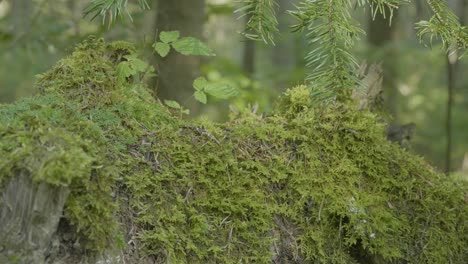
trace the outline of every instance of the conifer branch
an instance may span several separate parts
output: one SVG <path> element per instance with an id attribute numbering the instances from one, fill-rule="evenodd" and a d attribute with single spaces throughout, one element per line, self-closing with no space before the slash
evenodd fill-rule
<path id="1" fill-rule="evenodd" d="M 364 31 L 358 27 L 351 17 L 349 10 L 354 2 L 350 0 L 305 0 L 298 6 L 296 11 L 289 12 L 300 22 L 293 26 L 293 31 L 307 31 L 306 35 L 309 40 L 309 44 L 315 48 L 306 55 L 307 66 L 312 67 L 313 71 L 307 78 L 316 98 L 323 100 L 346 92 L 349 88 L 354 87 L 358 80 L 355 74 L 357 63 L 355 58 L 349 51 L 353 46 L 355 42 Z"/>
<path id="2" fill-rule="evenodd" d="M 307 31 L 306 35 L 309 40 L 309 44 L 314 48 L 306 55 L 307 66 L 312 67 L 312 73 L 308 75 L 307 80 L 310 81 L 309 87 L 313 88 L 313 94 L 321 101 L 342 94 L 346 94 L 348 89 L 355 87 L 359 81 L 355 75 L 356 61 L 350 51 L 353 47 L 354 43 L 364 31 L 353 21 L 349 12 L 355 1 L 349 0 L 303 0 L 295 11 L 289 11 L 299 22 L 293 26 L 293 31 Z M 418 36 L 422 39 L 428 35 L 432 44 L 432 38 L 440 38 L 444 47 L 448 50 L 456 48 L 465 51 L 468 46 L 468 29 L 460 24 L 458 19 L 442 0 L 426 0 L 434 14 L 430 20 L 417 23 Z M 367 0 L 373 16 L 380 13 L 391 22 L 394 12 L 399 6 L 408 2 L 408 0 Z M 358 0 L 357 4 L 361 6 L 366 5 L 366 0 Z"/>
<path id="3" fill-rule="evenodd" d="M 118 17 L 124 18 L 122 17 L 125 12 L 132 21 L 132 17 L 128 10 L 128 0 L 91 0 L 90 4 L 84 9 L 84 16 L 92 15 L 91 20 L 93 20 L 97 17 L 101 15 L 103 24 L 104 24 L 107 19 L 110 26 Z M 150 9 L 150 7 L 146 0 L 138 0 L 138 4 L 142 10 Z"/>
<path id="4" fill-rule="evenodd" d="M 409 0 L 370 0 L 369 3 L 371 9 L 371 13 L 374 19 L 377 14 L 378 13 L 382 14 L 383 17 L 389 19 L 389 20 L 390 25 L 393 17 L 394 10 L 399 8 L 400 5 L 404 4 L 409 2 Z"/>
<path id="5" fill-rule="evenodd" d="M 422 21 L 417 23 L 418 35 L 421 40 L 428 36 L 430 44 L 432 44 L 433 39 L 436 38 L 441 40 L 444 48 L 448 49 L 457 49 L 465 52 L 468 47 L 468 28 L 460 24 L 458 17 L 454 14 L 443 0 L 426 0 L 434 15 L 427 21 Z"/>
<path id="6" fill-rule="evenodd" d="M 243 6 L 235 11 L 237 13 L 241 13 L 241 17 L 247 16 L 248 20 L 246 26 L 246 30 L 242 34 L 246 37 L 253 40 L 261 40 L 268 44 L 270 43 L 274 45 L 274 35 L 278 33 L 278 21 L 277 21 L 275 9 L 277 5 L 276 0 L 243 0 Z"/>

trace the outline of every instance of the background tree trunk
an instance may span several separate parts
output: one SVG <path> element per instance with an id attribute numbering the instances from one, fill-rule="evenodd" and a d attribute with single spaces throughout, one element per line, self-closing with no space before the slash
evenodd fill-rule
<path id="1" fill-rule="evenodd" d="M 384 77 L 383 78 L 383 91 L 385 99 L 385 104 L 391 114 L 395 119 L 397 114 L 396 105 L 396 98 L 397 94 L 396 85 L 396 78 L 397 72 L 395 68 L 395 62 L 392 61 L 396 56 L 397 51 L 391 46 L 393 39 L 395 29 L 395 25 L 397 21 L 397 11 L 395 11 L 392 20 L 392 26 L 390 26 L 390 21 L 388 17 L 384 18 L 380 13 L 376 15 L 374 20 L 371 13 L 369 16 L 368 37 L 368 41 L 373 48 L 385 49 L 386 50 L 381 57 Z"/>
<path id="2" fill-rule="evenodd" d="M 244 37 L 243 55 L 242 62 L 242 67 L 245 73 L 248 77 L 252 78 L 255 71 L 255 66 L 256 42 L 253 40 Z M 247 31 L 247 24 L 251 17 L 250 15 L 246 15 L 244 19 L 245 21 L 244 30 Z"/>
<path id="3" fill-rule="evenodd" d="M 23 37 L 28 32 L 31 25 L 31 18 L 33 11 L 33 1 L 29 0 L 15 0 L 11 2 L 12 6 L 11 13 L 11 23 L 15 40 Z"/>
<path id="4" fill-rule="evenodd" d="M 75 36 L 75 37 L 79 37 L 81 34 L 80 22 L 82 15 L 83 5 L 84 4 L 74 0 L 68 0 L 67 5 L 70 11 L 71 15 L 71 20 L 73 25 L 73 29 Z"/>
<path id="5" fill-rule="evenodd" d="M 276 39 L 276 45 L 272 49 L 272 62 L 274 67 L 281 73 L 289 75 L 294 69 L 296 66 L 296 38 L 291 35 L 290 25 L 295 23 L 294 19 L 291 15 L 287 14 L 287 10 L 295 10 L 295 4 L 297 4 L 297 0 L 279 0 L 278 3 L 279 7 L 277 15 L 279 24 L 278 27 L 280 35 Z M 288 84 L 287 79 L 281 80 L 276 84 L 277 88 L 281 91 L 285 89 Z"/>
<path id="6" fill-rule="evenodd" d="M 163 58 L 157 57 L 157 67 L 158 75 L 156 89 L 156 94 L 159 98 L 176 100 L 180 102 L 184 102 L 193 94 L 192 81 L 199 76 L 199 70 L 201 61 L 200 57 L 192 56 L 185 56 L 172 51 L 167 57 Z M 181 36 L 190 36 L 198 38 L 202 38 L 203 34 L 203 27 L 205 19 L 205 0 L 160 0 L 157 4 L 156 29 L 158 32 L 165 31 L 177 30 L 181 32 Z"/>
<path id="7" fill-rule="evenodd" d="M 457 87 L 458 72 L 459 68 L 458 55 L 456 50 L 449 50 L 446 60 L 447 78 L 447 93 L 446 118 L 445 122 L 446 130 L 446 153 L 445 172 L 447 175 L 451 172 L 452 166 L 452 151 L 453 133 L 452 128 L 453 126 L 452 121 L 454 102 L 454 94 Z M 454 0 L 447 1 L 448 5 L 460 19 L 461 24 L 464 25 L 465 16 L 464 8 L 465 6 L 464 1 Z"/>

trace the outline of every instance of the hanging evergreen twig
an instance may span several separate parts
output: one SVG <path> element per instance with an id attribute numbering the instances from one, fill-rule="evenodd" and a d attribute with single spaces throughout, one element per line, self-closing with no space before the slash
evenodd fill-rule
<path id="1" fill-rule="evenodd" d="M 448 50 L 459 50 L 465 53 L 468 46 L 468 29 L 466 26 L 462 26 L 459 21 L 457 16 L 450 10 L 445 1 L 441 0 L 427 0 L 427 2 L 434 14 L 428 21 L 422 21 L 417 23 L 418 35 L 421 40 L 428 36 L 429 40 L 429 43 L 432 44 L 434 38 L 441 40 L 444 48 Z"/>
<path id="2" fill-rule="evenodd" d="M 314 91 L 314 95 L 321 101 L 336 95 L 355 85 L 357 80 L 355 73 L 357 63 L 354 56 L 348 51 L 353 47 L 354 43 L 364 31 L 358 27 L 351 17 L 349 11 L 354 1 L 346 0 L 305 0 L 298 6 L 297 10 L 289 12 L 300 22 L 293 26 L 293 31 L 307 31 L 306 34 L 313 49 L 306 55 L 307 66 L 312 67 L 314 71 L 306 77 Z"/>
<path id="3" fill-rule="evenodd" d="M 92 20 L 101 15 L 103 24 L 104 24 L 107 19 L 109 27 L 118 17 L 124 18 L 122 17 L 125 12 L 132 21 L 132 17 L 128 10 L 128 0 L 92 0 L 90 4 L 84 9 L 84 16 L 92 15 L 91 21 Z M 150 7 L 146 0 L 138 0 L 138 4 L 142 10 L 150 9 Z"/>
<path id="4" fill-rule="evenodd" d="M 375 19 L 377 13 L 381 13 L 383 17 L 389 19 L 389 23 L 391 24 L 393 16 L 394 10 L 399 8 L 398 7 L 401 5 L 409 2 L 409 0 L 372 0 L 368 2 L 370 6 L 373 19 Z M 361 0 L 361 5 L 365 5 L 365 3 Z"/>
<path id="5" fill-rule="evenodd" d="M 274 44 L 274 35 L 279 32 L 277 27 L 278 23 L 276 16 L 275 8 L 277 4 L 275 0 L 243 0 L 243 6 L 234 12 L 243 14 L 240 17 L 248 16 L 249 18 L 246 24 L 246 29 L 242 34 L 246 37 L 253 40 L 261 40 L 268 44 Z"/>
<path id="6" fill-rule="evenodd" d="M 313 49 L 306 57 L 307 65 L 313 68 L 312 72 L 307 78 L 314 93 L 321 101 L 345 93 L 348 88 L 353 88 L 358 81 L 355 75 L 356 60 L 349 51 L 353 46 L 355 42 L 364 31 L 352 20 L 349 11 L 355 1 L 351 0 L 303 0 L 296 10 L 290 12 L 300 22 L 293 27 L 293 31 L 307 31 L 307 36 Z M 430 20 L 417 23 L 418 35 L 421 39 L 428 36 L 431 44 L 434 38 L 439 38 L 447 50 L 457 49 L 465 51 L 468 46 L 468 29 L 460 24 L 457 18 L 443 0 L 426 0 L 434 14 Z M 373 16 L 380 13 L 391 21 L 395 9 L 409 0 L 367 0 Z M 358 0 L 357 5 L 362 6 L 366 5 L 366 0 Z"/>

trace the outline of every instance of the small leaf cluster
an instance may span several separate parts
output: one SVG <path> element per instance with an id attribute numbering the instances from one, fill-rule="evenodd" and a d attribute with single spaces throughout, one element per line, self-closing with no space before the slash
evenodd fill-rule
<path id="1" fill-rule="evenodd" d="M 164 100 L 165 105 L 169 107 L 170 108 L 178 110 L 180 113 L 181 114 L 186 114 L 186 115 L 190 114 L 190 110 L 188 109 L 186 109 L 182 106 L 176 101 L 172 100 Z"/>
<path id="2" fill-rule="evenodd" d="M 215 56 L 214 52 L 204 43 L 197 38 L 189 37 L 180 38 L 180 31 L 162 31 L 159 36 L 159 41 L 155 42 L 153 45 L 154 50 L 163 58 L 167 56 L 172 48 L 176 51 L 183 55 L 208 56 Z M 228 99 L 238 95 L 239 91 L 233 87 L 225 83 L 219 83 L 215 82 L 209 83 L 204 77 L 200 77 L 193 81 L 193 85 L 195 91 L 193 95 L 196 100 L 202 104 L 206 104 L 208 99 L 206 95 L 210 95 L 216 98 L 223 99 Z M 171 108 L 177 109 L 184 113 L 188 114 L 189 110 L 182 107 L 179 103 L 167 99 L 164 103 Z"/>
<path id="3" fill-rule="evenodd" d="M 206 104 L 207 102 L 207 94 L 219 99 L 227 99 L 235 97 L 239 95 L 239 91 L 235 88 L 225 83 L 210 83 L 203 77 L 199 77 L 193 82 L 193 86 L 196 91 L 194 93 L 194 98 L 201 103 Z"/>
<path id="4" fill-rule="evenodd" d="M 140 74 L 144 74 L 148 73 L 153 74 L 155 70 L 153 66 L 150 65 L 146 62 L 140 59 L 137 54 L 130 54 L 132 55 L 127 55 L 123 57 L 125 60 L 118 64 L 117 69 L 117 77 L 119 82 L 122 83 L 127 78 L 131 76 L 137 76 Z"/>
<path id="5" fill-rule="evenodd" d="M 200 40 L 196 38 L 192 37 L 186 37 L 180 38 L 180 31 L 162 31 L 159 36 L 160 41 L 155 42 L 153 45 L 154 50 L 163 58 L 167 56 L 172 48 L 176 51 L 184 55 L 207 56 L 215 56 L 215 53 L 204 43 Z"/>

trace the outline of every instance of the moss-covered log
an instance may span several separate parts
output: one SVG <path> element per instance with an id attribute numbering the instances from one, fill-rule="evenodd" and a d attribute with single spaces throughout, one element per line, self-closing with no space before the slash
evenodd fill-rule
<path id="1" fill-rule="evenodd" d="M 371 112 L 357 109 L 353 103 L 338 103 L 312 108 L 309 91 L 303 87 L 292 88 L 279 100 L 276 112 L 265 117 L 244 113 L 223 124 L 182 120 L 154 99 L 147 89 L 130 78 L 122 82 L 117 80 L 116 67 L 134 49 L 127 43 L 106 44 L 102 40 L 90 39 L 37 80 L 41 95 L 0 107 L 0 263 L 174 263 L 465 263 L 468 258 L 467 183 L 451 180 L 435 171 L 423 161 L 385 138 L 384 124 Z"/>

